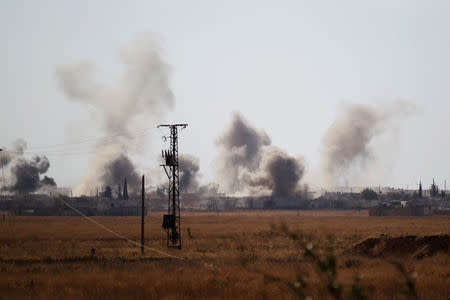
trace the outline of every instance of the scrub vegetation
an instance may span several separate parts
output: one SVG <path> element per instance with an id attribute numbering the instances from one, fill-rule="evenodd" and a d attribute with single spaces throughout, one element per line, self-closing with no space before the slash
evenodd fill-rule
<path id="1" fill-rule="evenodd" d="M 227 298 L 348 299 L 447 299 L 450 295 L 450 257 L 448 251 L 435 251 L 430 255 L 409 255 L 409 249 L 405 249 L 405 254 L 398 250 L 380 255 L 366 255 L 356 246 L 370 239 L 388 239 L 415 235 L 422 241 L 424 236 L 447 235 L 450 231 L 450 216 L 418 217 L 368 217 L 367 211 L 238 211 L 220 213 L 182 212 L 183 250 L 166 250 L 165 232 L 161 229 L 162 213 L 152 212 L 146 218 L 146 245 L 182 258 L 175 259 L 147 250 L 142 256 L 139 247 L 117 237 L 80 217 L 29 217 L 9 216 L 0 221 L 0 299 L 23 298 L 44 299 L 61 298 L 74 299 L 173 298 L 192 298 L 196 299 Z M 133 240 L 140 241 L 140 219 L 136 217 L 93 217 L 96 221 Z"/>

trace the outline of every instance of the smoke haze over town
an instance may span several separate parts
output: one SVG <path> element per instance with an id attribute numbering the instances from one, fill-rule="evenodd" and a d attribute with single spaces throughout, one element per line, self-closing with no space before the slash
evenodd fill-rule
<path id="1" fill-rule="evenodd" d="M 127 176 L 131 190 L 137 189 L 140 174 L 147 174 L 150 185 L 156 188 L 166 179 L 159 168 L 161 148 L 167 145 L 156 125 L 173 121 L 190 123 L 180 135 L 184 184 L 187 190 L 196 191 L 214 186 L 229 194 L 295 194 L 306 185 L 315 188 L 338 186 L 377 186 L 416 187 L 421 178 L 428 186 L 435 177 L 441 186 L 448 175 L 450 143 L 445 130 L 450 107 L 448 86 L 445 81 L 450 65 L 449 53 L 449 21 L 437 12 L 448 9 L 448 3 L 440 2 L 444 9 L 419 3 L 412 5 L 382 1 L 365 6 L 361 4 L 338 6 L 330 2 L 327 10 L 315 4 L 292 3 L 274 8 L 260 3 L 229 3 L 220 7 L 203 2 L 200 10 L 184 14 L 190 7 L 180 3 L 176 6 L 159 4 L 143 10 L 136 2 L 123 11 L 119 5 L 107 5 L 107 14 L 99 3 L 89 8 L 91 15 L 82 15 L 86 3 L 52 4 L 58 26 L 50 26 L 50 11 L 45 9 L 39 14 L 32 14 L 34 3 L 24 7 L 7 2 L 2 5 L 2 19 L 17 30 L 13 33 L 3 26 L 5 67 L 1 92 L 3 118 L 0 145 L 17 152 L 5 154 L 1 163 L 6 168 L 10 190 L 19 189 L 20 170 L 31 170 L 44 181 L 29 189 L 35 190 L 45 183 L 72 188 L 78 195 L 108 184 L 118 184 Z M 23 154 L 15 150 L 19 139 L 27 142 Z M 24 19 L 33 27 L 33 34 L 19 26 Z M 133 25 L 118 16 L 133 16 Z M 100 15 L 106 20 L 101 26 L 97 22 Z M 49 167 L 40 168 L 42 161 L 48 161 Z M 39 6 L 48 7 L 51 3 L 43 1 Z M 415 15 L 421 15 L 422 22 L 416 22 Z M 160 17 L 167 11 L 172 11 L 166 18 Z M 314 24 L 314 31 L 304 24 Z M 248 20 L 248 11 L 255 11 Z M 173 28 L 174 20 L 180 29 Z"/>
<path id="2" fill-rule="evenodd" d="M 450 0 L 396 0 L 245 1 L 177 0 L 157 1 L 63 0 L 1 0 L 0 9 L 0 299 L 381 299 L 450 299 L 450 133 Z"/>

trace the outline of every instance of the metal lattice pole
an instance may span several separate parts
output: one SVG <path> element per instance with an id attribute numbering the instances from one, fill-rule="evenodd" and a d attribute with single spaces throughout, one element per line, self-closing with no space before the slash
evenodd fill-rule
<path id="1" fill-rule="evenodd" d="M 5 193 L 6 191 L 6 181 L 4 172 L 3 159 L 3 153 L 1 153 L 4 149 L 0 149 L 0 162 L 2 168 L 3 182 L 3 188 L 1 194 Z"/>
<path id="2" fill-rule="evenodd" d="M 169 179 L 168 202 L 168 214 L 164 216 L 163 223 L 163 227 L 167 233 L 167 247 L 181 249 L 181 226 L 180 203 L 179 180 L 178 142 L 178 127 L 186 128 L 187 124 L 173 124 L 169 125 L 159 125 L 158 127 L 170 127 L 170 150 L 163 150 L 162 156 L 165 160 L 165 164 L 162 165 Z"/>
<path id="3" fill-rule="evenodd" d="M 145 215 L 145 178 L 143 174 L 142 176 L 142 182 L 141 201 L 141 254 L 144 254 L 144 244 L 145 240 L 144 235 L 144 231 L 145 223 L 144 225 Z"/>

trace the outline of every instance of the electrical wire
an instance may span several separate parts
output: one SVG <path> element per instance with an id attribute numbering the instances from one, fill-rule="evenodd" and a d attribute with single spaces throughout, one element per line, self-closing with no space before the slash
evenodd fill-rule
<path id="1" fill-rule="evenodd" d="M 40 151 L 32 151 L 28 150 L 21 152 L 22 151 L 6 150 L 3 151 L 7 151 L 11 153 L 22 155 L 24 154 L 29 155 L 43 155 L 47 156 L 56 155 L 64 155 L 62 156 L 71 155 L 79 155 L 90 154 L 102 151 L 102 148 L 110 146 L 116 144 L 116 145 L 125 143 L 126 146 L 140 146 L 144 145 L 148 138 L 147 134 L 144 134 L 128 138 L 124 141 L 117 141 L 119 140 L 111 141 L 103 141 L 102 143 L 93 145 L 88 145 L 88 147 L 82 147 L 66 149 L 55 149 Z M 152 140 L 156 138 L 156 137 L 149 139 Z"/>
<path id="2" fill-rule="evenodd" d="M 2 193 L 6 191 L 6 180 L 4 170 L 3 160 L 4 158 L 4 150 L 3 150 L 1 151 L 0 152 L 0 163 L 2 167 L 3 184 L 3 188 Z"/>
<path id="3" fill-rule="evenodd" d="M 116 144 L 119 145 L 119 142 L 115 142 L 108 145 L 97 146 L 89 149 L 78 149 L 78 151 L 82 151 L 84 150 L 86 152 L 77 152 L 77 149 L 69 149 L 69 151 L 76 151 L 74 152 L 65 152 L 65 150 L 56 151 L 50 152 L 24 152 L 24 154 L 31 155 L 45 155 L 43 156 L 61 155 L 65 156 L 67 155 L 71 156 L 72 155 L 77 155 L 92 154 L 97 152 L 101 152 L 105 149 L 103 148 L 109 146 Z M 141 140 L 137 141 L 133 141 L 135 142 L 130 141 L 126 143 L 126 150 L 130 146 L 143 146 L 146 142 L 146 140 Z"/>
<path id="4" fill-rule="evenodd" d="M 31 155 L 62 156 L 73 155 L 77 156 L 82 155 L 89 155 L 101 151 L 101 147 L 119 143 L 120 141 L 116 140 L 108 141 L 108 139 L 118 138 L 124 134 L 117 134 L 111 136 L 99 138 L 91 138 L 77 142 L 72 143 L 58 144 L 31 148 L 26 151 L 12 151 L 4 149 L 3 151 L 7 151 L 11 153 L 22 155 L 24 154 Z M 57 195 L 54 196 L 68 207 L 84 218 L 108 232 L 137 246 L 142 247 L 147 250 L 173 258 L 182 260 L 183 258 L 146 246 L 132 240 L 116 232 L 102 224 L 89 217 L 79 210 L 69 204 L 62 198 Z M 149 133 L 145 133 L 140 135 L 132 137 L 126 137 L 126 144 L 128 145 L 141 146 L 147 141 L 143 138 Z M 62 149 L 58 149 L 58 147 L 80 146 L 82 144 L 92 142 L 99 141 L 102 142 L 92 145 L 91 151 L 88 147 L 88 152 L 64 152 L 70 149 L 70 151 L 83 150 L 82 148 Z M 26 169 L 24 169 L 32 178 L 38 182 L 40 182 L 39 178 L 37 178 Z M 167 145 L 167 139 L 164 140 L 163 144 Z M 144 132 L 150 130 L 148 129 L 141 131 Z M 41 149 L 45 151 L 35 151 Z M 57 148 L 55 149 L 48 149 L 50 148 Z M 4 171 L 3 176 L 4 178 Z"/>
<path id="5" fill-rule="evenodd" d="M 40 146 L 29 148 L 28 150 L 52 148 L 59 147 L 82 144 L 91 142 L 95 142 L 99 140 L 103 140 L 113 138 L 119 137 L 121 136 L 126 137 L 125 133 L 127 132 L 123 131 L 121 132 L 113 133 L 112 135 L 103 137 L 91 137 L 77 141 L 74 142 L 57 144 L 44 146 Z M 147 128 L 145 129 L 140 130 L 137 132 L 147 132 L 151 130 L 155 130 L 155 128 Z"/>
<path id="6" fill-rule="evenodd" d="M 28 149 L 23 153 L 39 152 L 43 153 L 43 152 L 47 153 L 56 152 L 64 152 L 68 150 L 70 151 L 75 150 L 83 150 L 87 148 L 97 148 L 105 146 L 108 146 L 112 144 L 125 143 L 132 143 L 136 140 L 144 140 L 142 139 L 148 135 L 146 134 L 143 134 L 131 137 L 127 137 L 127 138 L 122 140 L 114 139 L 109 140 L 105 139 L 101 142 L 93 144 L 84 145 L 82 144 L 74 145 L 69 147 L 59 148 L 54 148 L 52 149 L 50 148 L 42 150 Z"/>
<path id="7" fill-rule="evenodd" d="M 89 217 L 79 210 L 72 206 L 63 199 L 61 198 L 57 195 L 55 195 L 55 197 L 62 201 L 64 204 L 84 218 L 96 225 L 116 236 L 129 242 L 135 245 L 140 247 L 144 247 L 144 249 L 173 258 L 183 260 L 183 258 L 164 252 L 141 244 L 130 239 L 116 232 L 100 223 Z M 23 169 L 35 180 L 39 182 L 39 178 L 37 178 L 32 174 L 25 168 Z"/>
<path id="8" fill-rule="evenodd" d="M 153 142 L 161 138 L 154 135 L 148 136 L 150 130 L 159 130 L 159 134 L 163 134 L 161 128 L 156 127 L 154 128 L 148 128 L 138 131 L 141 134 L 131 137 L 127 136 L 122 132 L 101 138 L 97 137 L 88 138 L 77 142 L 57 144 L 44 146 L 32 147 L 24 151 L 4 150 L 17 155 L 31 155 L 50 156 L 55 157 L 76 156 L 83 157 L 101 151 L 103 147 L 110 146 L 116 144 L 124 144 L 127 146 L 141 146 L 149 139 Z M 159 140 L 162 142 L 163 148 L 167 147 L 168 140 L 166 136 L 162 135 L 163 141 Z M 119 140 L 120 136 L 124 138 L 124 140 Z"/>

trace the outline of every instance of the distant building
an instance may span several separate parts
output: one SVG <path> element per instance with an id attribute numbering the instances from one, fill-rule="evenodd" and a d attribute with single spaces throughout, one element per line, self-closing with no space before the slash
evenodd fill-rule
<path id="1" fill-rule="evenodd" d="M 402 206 L 400 207 L 379 207 L 369 208 L 369 216 L 432 216 L 432 206 Z"/>

